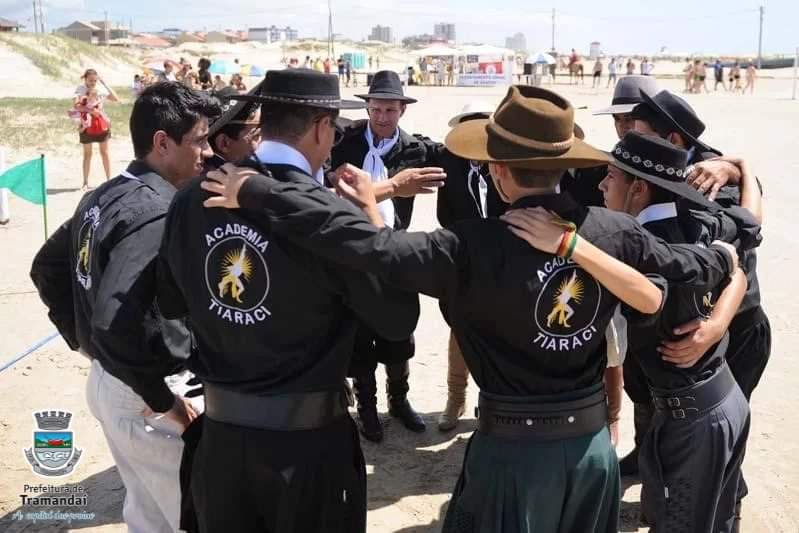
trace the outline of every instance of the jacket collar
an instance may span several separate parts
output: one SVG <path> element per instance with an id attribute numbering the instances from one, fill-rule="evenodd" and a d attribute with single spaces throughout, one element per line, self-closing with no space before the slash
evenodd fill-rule
<path id="1" fill-rule="evenodd" d="M 139 160 L 134 160 L 128 166 L 125 172 L 139 180 L 159 195 L 170 201 L 176 192 L 176 188 L 164 178 L 143 161 Z"/>

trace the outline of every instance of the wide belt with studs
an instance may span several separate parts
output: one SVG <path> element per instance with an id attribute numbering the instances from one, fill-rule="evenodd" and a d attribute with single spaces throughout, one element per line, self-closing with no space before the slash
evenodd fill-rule
<path id="1" fill-rule="evenodd" d="M 568 394 L 569 400 L 559 402 L 556 397 L 548 396 L 546 401 L 537 400 L 536 397 L 525 397 L 498 395 L 480 392 L 477 413 L 479 423 L 478 432 L 509 439 L 548 440 L 567 439 L 595 433 L 607 425 L 607 404 L 604 386 L 595 386 L 584 390 Z"/>

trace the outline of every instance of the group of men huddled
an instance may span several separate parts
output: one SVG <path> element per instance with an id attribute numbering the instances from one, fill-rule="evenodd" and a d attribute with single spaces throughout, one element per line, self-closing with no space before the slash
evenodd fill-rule
<path id="1" fill-rule="evenodd" d="M 176 83 L 160 83 L 145 89 L 134 105 L 129 124 L 136 158 L 121 175 L 83 197 L 74 215 L 47 242 L 34 259 L 31 276 L 66 343 L 93 359 L 86 391 L 90 409 L 101 424 L 126 489 L 123 517 L 132 532 L 361 532 L 366 530 L 366 472 L 357 431 L 375 443 L 384 438 L 377 407 L 376 364 L 385 364 L 389 413 L 412 431 L 425 431 L 425 422 L 409 403 L 409 367 L 421 293 L 438 299 L 450 331 L 447 404 L 437 423 L 442 431 L 454 429 L 463 413 L 469 372 L 479 387 L 478 420 L 443 525 L 444 532 L 618 532 L 621 474 L 642 477 L 642 519 L 659 532 L 737 532 L 745 486 L 741 471 L 750 418 L 748 400 L 770 356 L 770 327 L 759 301 L 755 249 L 760 244 L 761 189 L 743 160 L 724 156 L 699 140 L 705 126 L 687 103 L 643 75 L 621 78 L 611 107 L 598 113 L 612 115 L 620 142 L 608 153 L 586 144 L 570 103 L 553 91 L 513 85 L 495 110 L 474 102 L 453 118 L 443 145 L 398 127 L 410 99 L 393 71 L 378 72 L 361 102 L 341 100 L 337 77 L 305 69 L 272 70 L 254 90 L 219 103 Z M 634 403 L 635 450 L 620 461 L 615 455 L 622 385 Z M 416 194 L 436 193 L 440 230 L 408 233 Z M 368 120 L 351 122 L 338 116 L 341 110 L 366 108 Z M 352 391 L 357 402 L 357 425 L 348 413 Z"/>

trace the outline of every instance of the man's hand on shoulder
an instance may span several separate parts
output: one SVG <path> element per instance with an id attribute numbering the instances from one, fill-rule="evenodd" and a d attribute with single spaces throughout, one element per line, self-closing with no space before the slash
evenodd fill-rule
<path id="1" fill-rule="evenodd" d="M 686 180 L 689 184 L 698 190 L 701 194 L 707 194 L 709 200 L 713 202 L 721 188 L 727 185 L 739 185 L 742 175 L 742 167 L 743 163 L 740 159 L 729 157 L 719 157 L 697 163 L 691 166 L 687 169 L 688 173 Z"/>
<path id="2" fill-rule="evenodd" d="M 244 183 L 252 176 L 259 174 L 251 169 L 243 167 L 238 167 L 230 163 L 226 163 L 217 170 L 209 172 L 204 180 L 200 183 L 201 188 L 216 195 L 211 197 L 204 201 L 204 206 L 210 208 L 218 207 L 231 208 L 239 208 L 238 194 Z"/>

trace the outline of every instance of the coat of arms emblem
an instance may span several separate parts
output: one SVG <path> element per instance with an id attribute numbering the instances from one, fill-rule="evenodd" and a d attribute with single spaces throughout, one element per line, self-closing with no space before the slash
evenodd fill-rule
<path id="1" fill-rule="evenodd" d="M 23 451 L 35 474 L 48 477 L 60 477 L 70 474 L 80 459 L 82 451 L 74 447 L 74 437 L 73 432 L 68 430 L 72 417 L 72 413 L 64 411 L 42 411 L 33 414 L 38 430 L 33 431 L 33 446 Z"/>

